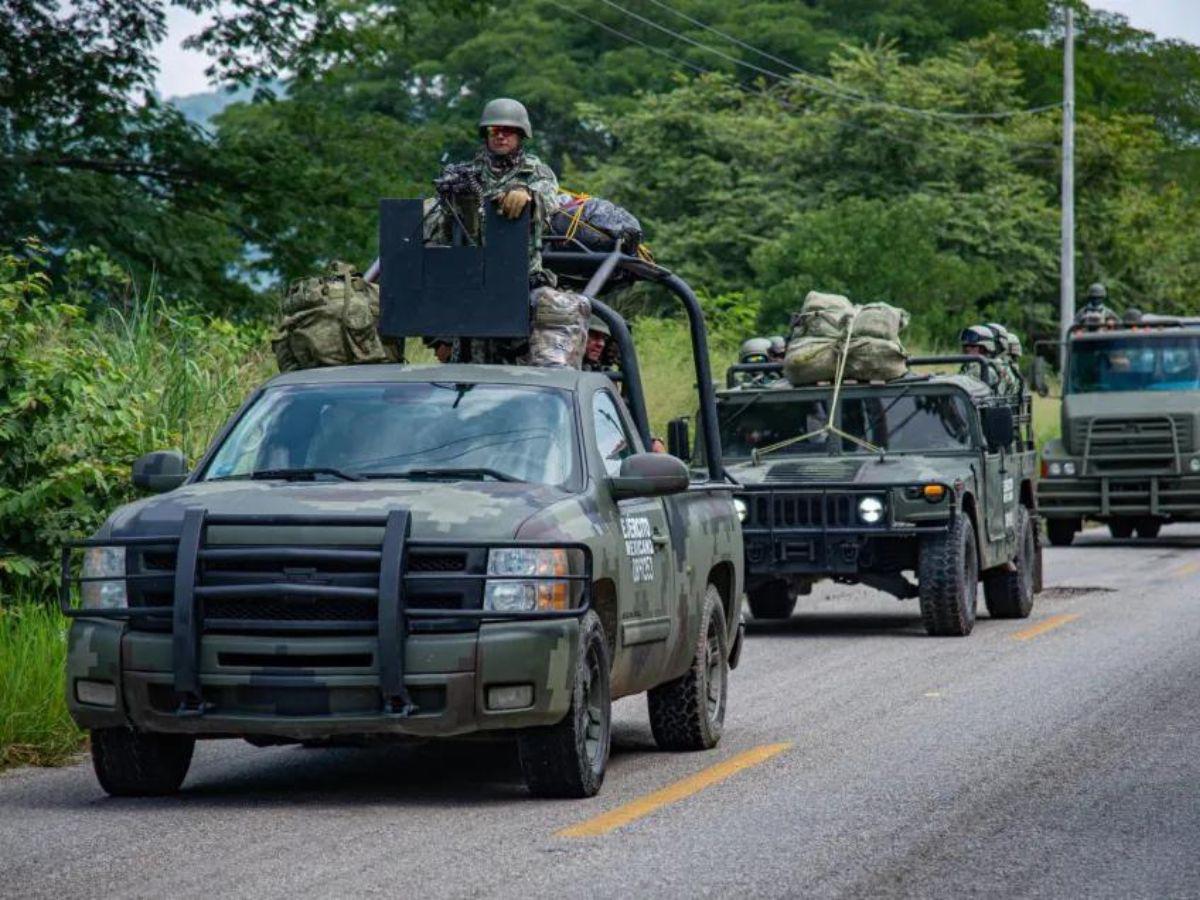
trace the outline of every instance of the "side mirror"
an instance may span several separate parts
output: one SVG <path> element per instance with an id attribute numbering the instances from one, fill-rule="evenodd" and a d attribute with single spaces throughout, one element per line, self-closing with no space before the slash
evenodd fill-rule
<path id="1" fill-rule="evenodd" d="M 164 450 L 147 453 L 136 460 L 132 466 L 132 481 L 135 486 L 150 492 L 161 493 L 175 489 L 185 481 L 187 476 L 187 464 L 182 452 L 175 450 Z"/>
<path id="2" fill-rule="evenodd" d="M 686 418 L 671 419 L 667 424 L 667 442 L 668 452 L 679 459 L 686 461 L 691 459 L 691 452 L 688 422 Z"/>
<path id="3" fill-rule="evenodd" d="M 1049 395 L 1049 387 L 1046 373 L 1047 365 L 1045 360 L 1040 357 L 1034 357 L 1031 375 L 1032 385 L 1036 393 L 1040 396 L 1044 398 Z"/>
<path id="4" fill-rule="evenodd" d="M 609 485 L 614 499 L 619 500 L 632 498 L 662 496 L 686 491 L 690 483 L 689 470 L 683 461 L 672 455 L 660 453 L 638 453 L 624 459 L 618 476 L 609 479 Z"/>
<path id="5" fill-rule="evenodd" d="M 1015 438 L 1015 424 L 1012 408 L 1007 406 L 987 407 L 981 410 L 984 436 L 990 452 L 1011 448 Z"/>

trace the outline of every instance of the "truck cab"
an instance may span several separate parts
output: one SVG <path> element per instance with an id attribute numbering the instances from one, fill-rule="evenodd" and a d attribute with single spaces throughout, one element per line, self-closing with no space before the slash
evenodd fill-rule
<path id="1" fill-rule="evenodd" d="M 134 481 L 153 495 L 115 510 L 95 535 L 63 549 L 62 607 L 71 620 L 66 696 L 74 721 L 91 731 L 93 762 L 102 788 L 115 795 L 162 794 L 181 787 L 196 740 L 239 737 L 258 745 L 489 736 L 517 741 L 524 779 L 535 796 L 584 797 L 599 791 L 608 761 L 612 699 L 646 691 L 653 735 L 665 750 L 713 748 L 723 731 L 728 671 L 737 662 L 744 569 L 740 527 L 718 450 L 693 469 L 669 454 L 650 453 L 635 352 L 625 323 L 598 298 L 610 273 L 661 280 L 683 298 L 707 366 L 702 320 L 690 289 L 664 270 L 616 251 L 608 256 L 559 247 L 559 266 L 593 275 L 588 294 L 621 342 L 622 367 L 612 373 L 502 365 L 366 365 L 304 370 L 278 376 L 255 390 L 191 470 L 177 451 L 153 453 L 135 463 Z M 414 334 L 401 309 L 384 313 L 397 339 Z M 470 309 L 459 309 L 464 332 L 471 335 Z M 443 267 L 438 288 L 454 299 Z M 383 260 L 384 289 L 396 272 Z M 390 302 L 412 299 L 402 284 Z"/>
<path id="2" fill-rule="evenodd" d="M 1148 315 L 1124 323 L 1109 323 L 1103 328 L 1074 327 L 1068 335 L 1062 391 L 1061 436 L 1047 443 L 1042 452 L 1039 501 L 1051 544 L 1068 546 L 1086 518 L 1104 522 L 1114 538 L 1155 538 L 1164 524 L 1200 520 L 1200 320 Z"/>

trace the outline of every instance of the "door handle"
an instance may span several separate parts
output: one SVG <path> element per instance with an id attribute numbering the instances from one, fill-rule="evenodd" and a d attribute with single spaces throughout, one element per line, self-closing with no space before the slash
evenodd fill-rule
<path id="1" fill-rule="evenodd" d="M 669 538 L 657 529 L 653 529 L 651 540 L 655 547 L 660 549 L 666 547 L 669 542 Z"/>

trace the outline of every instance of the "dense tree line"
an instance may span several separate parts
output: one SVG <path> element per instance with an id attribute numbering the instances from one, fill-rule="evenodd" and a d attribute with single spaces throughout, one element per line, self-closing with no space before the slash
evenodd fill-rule
<path id="1" fill-rule="evenodd" d="M 737 5 L 708 0 L 530 0 L 268 4 L 187 0 L 180 4 L 218 17 L 197 42 L 212 54 L 214 78 L 246 86 L 286 78 L 287 95 L 232 105 L 204 130 L 153 97 L 153 46 L 163 36 L 165 0 L 0 0 L 0 107 L 0 246 L 37 236 L 55 259 L 93 244 L 143 278 L 156 271 L 168 295 L 218 311 L 252 316 L 270 305 L 262 286 L 303 274 L 333 256 L 367 262 L 374 254 L 377 198 L 425 193 L 443 158 L 470 151 L 478 107 L 490 95 L 518 96 L 534 114 L 537 150 L 560 170 L 565 184 L 625 203 L 641 217 L 659 259 L 695 282 L 714 311 L 775 327 L 812 286 L 910 307 L 922 339 L 943 341 L 965 317 L 1001 318 L 1029 330 L 1050 322 L 1056 301 L 1061 11 L 1049 0 L 759 0 Z M 1079 2 L 1079 279 L 1106 279 L 1117 301 L 1164 310 L 1193 308 L 1200 249 L 1195 246 L 1200 121 L 1200 48 L 1154 38 Z"/>

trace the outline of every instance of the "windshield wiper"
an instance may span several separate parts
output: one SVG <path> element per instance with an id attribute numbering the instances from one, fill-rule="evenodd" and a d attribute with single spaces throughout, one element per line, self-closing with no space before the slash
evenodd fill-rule
<path id="1" fill-rule="evenodd" d="M 363 481 L 362 476 L 345 472 L 339 469 L 331 467 L 308 467 L 306 468 L 281 468 L 256 470 L 245 476 L 253 480 L 272 480 L 276 479 L 289 481 L 314 480 L 320 475 L 328 475 L 344 481 Z"/>
<path id="2" fill-rule="evenodd" d="M 371 479 L 459 479 L 482 480 L 489 478 L 497 481 L 519 483 L 522 479 L 494 469 L 482 467 L 465 467 L 459 468 L 447 467 L 445 468 L 416 468 L 391 472 L 377 472 L 363 473 L 362 478 Z"/>

